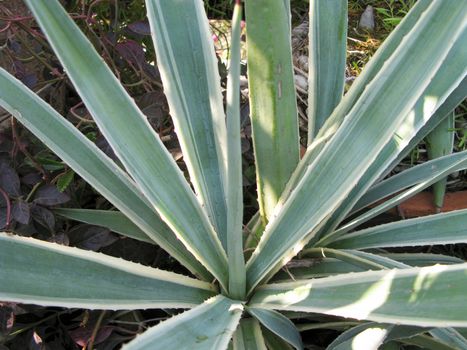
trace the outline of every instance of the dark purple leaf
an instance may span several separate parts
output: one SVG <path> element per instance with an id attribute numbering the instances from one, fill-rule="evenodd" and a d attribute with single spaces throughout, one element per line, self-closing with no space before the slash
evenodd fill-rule
<path id="1" fill-rule="evenodd" d="M 68 333 L 78 346 L 84 347 L 88 344 L 91 338 L 95 325 L 88 325 L 88 326 L 75 329 Z M 104 326 L 99 329 L 94 340 L 94 344 L 96 345 L 106 340 L 111 334 L 115 327 L 111 326 Z"/>
<path id="2" fill-rule="evenodd" d="M 149 23 L 144 21 L 138 21 L 140 22 L 135 22 L 128 25 L 128 29 L 137 34 L 144 35 L 151 35 L 151 32 Z"/>
<path id="3" fill-rule="evenodd" d="M 21 80 L 25 85 L 31 89 L 33 89 L 37 83 L 38 79 L 36 74 L 34 73 L 28 73 L 24 75 Z"/>
<path id="4" fill-rule="evenodd" d="M 115 161 L 118 160 L 118 159 L 110 145 L 105 138 L 101 135 L 100 135 L 95 142 L 96 146 L 101 150 L 109 157 Z"/>
<path id="5" fill-rule="evenodd" d="M 42 179 L 42 177 L 40 173 L 36 172 L 32 173 L 29 173 L 22 177 L 21 180 L 22 183 L 29 186 L 33 186 L 40 182 Z"/>
<path id="6" fill-rule="evenodd" d="M 144 62 L 143 67 L 142 65 L 143 71 L 151 80 L 155 80 L 160 81 L 160 73 L 157 67 L 154 66 L 146 62 Z"/>
<path id="7" fill-rule="evenodd" d="M 13 204 L 12 209 L 12 217 L 18 222 L 24 224 L 28 224 L 30 219 L 30 211 L 29 204 L 21 200 L 19 200 Z"/>
<path id="8" fill-rule="evenodd" d="M 5 228 L 6 227 L 7 211 L 6 207 L 0 207 L 0 230 Z"/>
<path id="9" fill-rule="evenodd" d="M 61 233 L 56 235 L 55 235 L 48 239 L 48 241 L 62 245 L 69 246 L 70 242 L 68 237 L 65 233 Z"/>
<path id="10" fill-rule="evenodd" d="M 3 336 L 7 335 L 13 326 L 14 325 L 15 317 L 14 310 L 10 305 L 6 304 L 0 304 L 0 338 Z"/>
<path id="11" fill-rule="evenodd" d="M 19 177 L 15 170 L 6 163 L 0 163 L 0 186 L 4 190 L 11 196 L 20 196 L 20 182 Z"/>
<path id="12" fill-rule="evenodd" d="M 126 40 L 126 41 L 118 43 L 115 47 L 117 51 L 122 57 L 124 59 L 131 63 L 140 67 L 145 63 L 145 53 L 143 49 L 142 45 L 132 40 Z"/>
<path id="13" fill-rule="evenodd" d="M 65 193 L 59 191 L 56 186 L 50 185 L 45 185 L 40 188 L 36 193 L 34 203 L 43 205 L 48 206 L 52 206 L 65 203 L 69 201 L 70 197 Z"/>
<path id="14" fill-rule="evenodd" d="M 54 232 L 55 224 L 55 218 L 53 213 L 49 210 L 43 207 L 36 205 L 32 205 L 31 208 L 31 214 L 34 221 L 45 227 L 49 229 L 50 232 Z"/>
<path id="15" fill-rule="evenodd" d="M 84 249 L 96 251 L 102 248 L 110 245 L 119 239 L 117 235 L 113 234 L 111 231 L 106 228 L 96 226 L 84 225 L 80 225 L 73 230 L 69 232 L 70 245 L 78 247 Z"/>

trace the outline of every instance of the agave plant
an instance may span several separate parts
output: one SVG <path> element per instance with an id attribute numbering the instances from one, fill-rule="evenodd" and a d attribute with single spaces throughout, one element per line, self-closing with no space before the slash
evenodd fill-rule
<path id="1" fill-rule="evenodd" d="M 401 343 L 430 348 L 467 349 L 462 327 L 467 327 L 467 263 L 449 256 L 417 253 L 395 254 L 386 248 L 467 242 L 467 210 L 457 211 L 361 229 L 362 224 L 453 172 L 467 168 L 467 151 L 445 156 L 385 179 L 385 175 L 424 137 L 441 122 L 467 95 L 466 75 L 467 45 L 467 15 L 464 2 L 455 0 L 420 0 L 390 36 L 343 97 L 346 40 L 347 2 L 340 0 L 310 0 L 309 140 L 305 155 L 300 160 L 297 112 L 290 41 L 290 5 L 288 0 L 247 0 L 246 5 L 249 92 L 260 212 L 244 227 L 243 218 L 239 104 L 240 23 L 241 5 L 237 0 L 234 12 L 226 113 L 224 109 L 217 64 L 203 4 L 198 0 L 146 0 L 147 10 L 164 87 L 189 174 L 191 186 L 134 102 L 57 0 L 25 0 L 90 112 L 124 167 L 115 164 L 56 111 L 4 70 L 0 71 L 0 104 L 113 204 L 119 211 L 57 209 L 60 216 L 104 226 L 124 235 L 161 246 L 193 274 L 189 277 L 70 247 L 4 233 L 0 235 L 0 300 L 55 306 L 98 309 L 165 308 L 190 309 L 160 323 L 125 345 L 125 349 L 270 349 L 303 348 L 300 331 L 323 328 L 346 330 L 327 348 L 340 349 L 400 348 Z M 301 318 L 297 328 L 290 319 Z"/>

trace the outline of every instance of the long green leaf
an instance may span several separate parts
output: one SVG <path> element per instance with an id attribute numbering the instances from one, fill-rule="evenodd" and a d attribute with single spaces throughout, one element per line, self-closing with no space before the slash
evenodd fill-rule
<path id="1" fill-rule="evenodd" d="M 467 167 L 467 151 L 463 151 L 422 163 L 380 182 L 369 189 L 359 200 L 355 205 L 352 212 L 355 212 L 386 197 L 413 185 L 415 185 L 425 181 L 429 181 L 441 171 L 444 169 L 448 169 L 453 172 L 463 170 L 464 167 Z M 450 166 L 457 164 L 458 166 L 453 168 Z"/>
<path id="2" fill-rule="evenodd" d="M 265 342 L 267 346 L 267 349 L 272 350 L 292 350 L 293 348 L 291 345 L 275 334 L 267 329 L 263 328 L 262 331 Z"/>
<path id="3" fill-rule="evenodd" d="M 294 324 L 286 317 L 279 313 L 273 310 L 268 310 L 256 308 L 247 308 L 248 313 L 255 317 L 262 325 L 290 344 L 296 349 L 298 350 L 303 348 L 302 340 L 298 331 Z"/>
<path id="4" fill-rule="evenodd" d="M 141 189 L 144 195 L 155 207 L 160 215 L 186 247 L 220 282 L 223 286 L 227 287 L 227 257 L 206 214 L 199 204 L 180 170 L 142 113 L 74 22 L 69 17 L 57 0 L 39 1 L 27 0 L 28 5 L 46 35 L 69 76 L 100 129 L 127 170 Z"/>
<path id="5" fill-rule="evenodd" d="M 215 294 L 215 288 L 210 284 L 170 272 L 155 269 L 97 253 L 32 239 L 0 233 L 0 300 L 7 301 L 29 303 L 51 306 L 74 307 L 102 309 L 161 308 L 193 307 Z"/>
<path id="6" fill-rule="evenodd" d="M 425 245 L 467 243 L 467 210 L 457 210 L 452 212 L 434 215 L 391 223 L 377 226 L 344 235 L 328 244 L 329 247 L 343 249 L 363 249 L 389 247 L 420 246 Z"/>
<path id="7" fill-rule="evenodd" d="M 233 346 L 234 350 L 266 350 L 265 341 L 259 324 L 257 320 L 253 318 L 247 319 L 242 319 L 239 327 L 236 331 L 233 338 Z"/>
<path id="8" fill-rule="evenodd" d="M 429 159 L 435 159 L 452 153 L 454 144 L 455 113 L 453 112 L 448 114 L 444 120 L 426 137 L 426 146 Z M 444 197 L 446 189 L 447 179 L 446 177 L 433 185 L 434 203 L 438 209 L 442 208 L 444 201 Z"/>
<path id="9" fill-rule="evenodd" d="M 125 236 L 149 243 L 154 244 L 154 241 L 152 240 L 141 230 L 137 226 L 121 213 L 116 211 L 102 210 L 76 209 L 62 208 L 58 208 L 53 210 L 55 213 L 66 218 L 94 225 L 105 227 L 114 232 L 119 233 Z"/>
<path id="10" fill-rule="evenodd" d="M 205 350 L 218 349 L 220 350 L 227 349 L 229 342 L 241 318 L 243 307 L 241 303 L 231 300 L 220 295 L 207 300 L 203 304 L 161 323 L 147 331 L 128 344 L 122 347 L 122 350 L 144 350 L 149 349 L 153 350 L 180 349 L 194 349 Z"/>
<path id="11" fill-rule="evenodd" d="M 448 326 L 461 327 L 467 327 L 465 316 L 467 309 L 467 301 L 465 293 L 467 286 L 467 263 L 447 266 L 437 266 L 422 268 L 411 268 L 400 270 L 386 270 L 355 273 L 351 275 L 345 275 L 280 284 L 267 285 L 258 289 L 250 302 L 251 307 L 282 310 L 316 312 L 346 317 L 407 325 L 444 327 Z"/>
<path id="12" fill-rule="evenodd" d="M 459 58 L 461 57 L 467 59 L 467 50 L 462 43 L 467 41 L 467 32 L 464 27 L 464 30 L 457 42 L 446 58 L 446 62 L 452 62 L 451 65 L 447 63 L 441 67 L 423 93 L 421 98 L 417 101 L 412 110 L 401 124 L 396 129 L 392 138 L 379 153 L 377 157 L 372 164 L 346 198 L 339 208 L 333 215 L 333 217 L 322 230 L 325 233 L 334 230 L 338 225 L 347 215 L 358 200 L 375 181 L 380 178 L 391 162 L 400 153 L 403 146 L 409 143 L 412 138 L 416 136 L 419 131 L 426 123 L 425 112 L 430 100 L 437 105 L 431 112 L 435 118 L 437 113 L 444 108 L 444 102 L 437 102 L 436 100 L 444 92 L 456 89 L 460 81 L 458 77 L 464 77 L 467 71 Z M 452 102 L 448 97 L 448 103 Z M 448 96 L 452 95 L 451 91 Z"/>
<path id="13" fill-rule="evenodd" d="M 299 160 L 299 148 L 298 119 L 291 53 L 290 28 L 290 16 L 286 11 L 285 0 L 256 0 L 246 2 L 248 65 L 250 104 L 254 150 L 255 154 L 258 191 L 258 198 L 262 220 L 264 224 L 271 218 L 272 212 L 284 188 Z"/>
<path id="14" fill-rule="evenodd" d="M 309 45 L 309 71 L 308 78 L 309 82 L 308 105 L 308 144 L 310 144 L 334 109 L 342 98 L 344 89 L 346 58 L 347 28 L 347 0 L 330 0 L 324 1 L 310 0 Z"/>
<path id="15" fill-rule="evenodd" d="M 409 120 L 414 119 L 419 120 L 418 128 L 423 124 L 463 78 L 466 70 L 463 57 L 467 59 L 467 48 L 459 55 L 450 55 L 452 51 L 457 51 L 462 43 L 462 39 L 467 33 L 460 3 L 434 2 L 419 21 L 362 94 L 338 131 L 319 156 L 307 169 L 304 176 L 283 206 L 276 207 L 277 217 L 269 224 L 255 252 L 247 264 L 247 290 L 249 291 L 262 280 L 268 277 L 283 264 L 300 250 L 307 241 L 312 238 L 327 217 L 332 214 L 364 174 L 386 144 L 391 141 L 400 124 L 405 123 L 410 129 Z M 438 77 L 437 73 L 442 65 L 449 65 L 454 69 L 449 77 Z M 421 99 L 426 99 L 422 110 L 413 110 Z M 439 78 L 439 86 L 433 85 L 433 77 Z M 428 86 L 432 92 L 426 96 Z M 341 176 L 344 170 L 347 176 Z M 459 13 L 454 18 L 452 13 Z"/>
<path id="16" fill-rule="evenodd" d="M 418 1 L 415 5 L 396 28 L 388 36 L 372 58 L 366 65 L 360 75 L 356 78 L 349 91 L 335 109 L 331 115 L 326 121 L 324 126 L 319 131 L 317 136 L 313 142 L 307 149 L 297 168 L 294 172 L 279 202 L 281 203 L 285 202 L 290 194 L 291 189 L 295 188 L 303 176 L 308 167 L 319 154 L 339 128 L 344 119 L 350 111 L 367 86 L 381 69 L 384 64 L 397 48 L 402 40 L 421 18 L 423 14 L 434 0 Z"/>
<path id="17" fill-rule="evenodd" d="M 191 271 L 206 280 L 211 280 L 212 276 L 194 257 L 176 237 L 169 227 L 165 224 L 128 175 L 71 124 L 51 107 L 16 79 L 0 68 L 0 104 L 39 138 L 46 145 L 117 208 L 155 242 Z"/>
<path id="18" fill-rule="evenodd" d="M 175 127 L 187 167 L 200 204 L 206 209 L 225 249 L 227 245 L 227 211 L 224 186 L 225 178 L 225 116 L 223 108 L 219 74 L 208 22 L 202 2 L 198 0 L 193 1 L 177 0 L 168 1 L 154 0 L 145 0 L 157 56 L 157 65 L 159 69 Z"/>
<path id="19" fill-rule="evenodd" d="M 236 299 L 244 299 L 246 287 L 246 273 L 245 262 L 243 252 L 243 196 L 242 173 L 242 162 L 240 128 L 240 82 L 241 38 L 241 30 L 242 6 L 240 1 L 235 4 L 232 22 L 232 31 L 230 47 L 230 62 L 227 87 L 227 183 L 226 188 L 228 209 L 227 218 L 227 251 L 229 267 L 229 292 L 231 296 Z"/>

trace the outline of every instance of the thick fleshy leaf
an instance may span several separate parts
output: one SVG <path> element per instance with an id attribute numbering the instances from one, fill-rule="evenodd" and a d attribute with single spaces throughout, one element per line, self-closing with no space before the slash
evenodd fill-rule
<path id="1" fill-rule="evenodd" d="M 259 206 L 262 219 L 264 224 L 271 218 L 273 210 L 284 188 L 299 160 L 299 148 L 298 119 L 291 52 L 290 27 L 290 16 L 286 11 L 288 6 L 284 0 L 257 0 L 245 2 L 246 9 L 249 91 L 253 140 L 255 156 Z"/>
<path id="2" fill-rule="evenodd" d="M 154 0 L 145 0 L 157 58 L 157 66 L 160 72 L 171 114 L 187 167 L 200 204 L 205 208 L 225 249 L 227 245 L 227 210 L 225 198 L 225 160 L 226 129 L 219 75 L 212 37 L 202 1 L 198 0 L 193 1 L 177 0 L 168 1 Z"/>
<path id="3" fill-rule="evenodd" d="M 303 348 L 302 340 L 298 331 L 294 324 L 286 317 L 276 311 L 256 308 L 247 308 L 248 313 L 255 317 L 262 325 L 290 344 L 296 349 L 298 350 Z"/>
<path id="4" fill-rule="evenodd" d="M 213 277 L 193 256 L 176 237 L 169 227 L 162 221 L 151 205 L 144 197 L 129 176 L 70 123 L 19 81 L 0 68 L 0 104 L 11 113 L 85 180 L 89 183 L 162 248 L 179 261 L 191 271 L 207 280 Z"/>
<path id="5" fill-rule="evenodd" d="M 362 249 L 392 247 L 417 246 L 440 244 L 444 245 L 446 244 L 467 243 L 467 210 L 457 210 L 452 212 L 428 216 L 376 226 L 344 235 L 328 244 L 329 247 L 341 249 Z"/>
<path id="6" fill-rule="evenodd" d="M 451 50 L 446 58 L 446 63 L 438 71 L 412 109 L 401 124 L 397 127 L 392 138 L 379 153 L 371 165 L 340 206 L 333 216 L 322 230 L 320 234 L 330 232 L 336 228 L 349 213 L 357 201 L 367 190 L 374 183 L 384 174 L 388 167 L 401 151 L 403 146 L 409 144 L 410 140 L 415 137 L 431 117 L 437 118 L 437 114 L 446 107 L 442 106 L 453 101 L 449 98 L 452 94 L 452 91 L 458 88 L 460 82 L 466 74 L 467 70 L 458 58 L 462 57 L 467 61 L 467 51 L 461 43 L 467 40 L 467 30 L 464 29 L 457 42 Z M 432 109 L 426 108 L 431 103 L 435 104 Z M 447 96 L 441 97 L 447 91 L 449 92 Z M 467 89 L 465 93 L 467 96 Z"/>
<path id="7" fill-rule="evenodd" d="M 318 231 L 320 227 L 345 199 L 354 186 L 372 165 L 374 160 L 389 142 L 393 141 L 394 134 L 403 122 L 410 129 L 416 119 L 418 128 L 422 125 L 458 84 L 462 80 L 466 70 L 463 57 L 467 58 L 467 48 L 463 51 L 462 40 L 467 33 L 460 3 L 434 2 L 424 14 L 422 20 L 417 23 L 362 94 L 335 135 L 312 164 L 308 168 L 298 186 L 294 188 L 285 204 L 276 208 L 276 217 L 270 222 L 255 252 L 247 264 L 247 283 L 249 292 L 262 280 L 267 278 L 301 249 Z M 446 66 L 452 68 L 450 76 L 438 76 L 439 69 Z M 459 6 L 455 21 L 452 15 L 455 11 L 452 6 Z M 422 111 L 418 109 L 420 100 L 425 100 Z M 461 55 L 451 55 L 460 51 Z M 345 169 L 346 176 L 341 175 Z"/>
<path id="8" fill-rule="evenodd" d="M 232 33 L 230 47 L 230 62 L 227 85 L 227 181 L 226 188 L 228 213 L 227 214 L 227 249 L 229 272 L 229 294 L 232 298 L 241 299 L 245 299 L 246 281 L 246 274 L 245 261 L 243 251 L 243 195 L 242 172 L 241 133 L 240 132 L 240 72 L 241 50 L 241 30 L 242 6 L 240 1 L 235 4 L 232 22 Z"/>
<path id="9" fill-rule="evenodd" d="M 217 349 L 222 350 L 227 348 L 231 337 L 237 327 L 243 310 L 243 306 L 240 302 L 231 300 L 220 295 L 207 300 L 203 304 L 163 322 L 150 329 L 123 347 L 122 350 L 140 350 L 193 349 L 206 350 Z"/>
<path id="10" fill-rule="evenodd" d="M 227 257 L 205 212 L 201 207 L 179 168 L 145 117 L 75 23 L 70 18 L 57 0 L 42 2 L 27 0 L 26 2 L 40 25 L 74 85 L 97 124 L 114 151 L 146 197 L 155 207 L 160 215 L 186 247 L 220 282 L 223 286 L 227 286 Z"/>
<path id="11" fill-rule="evenodd" d="M 251 307 L 282 310 L 315 312 L 360 319 L 365 319 L 382 322 L 422 326 L 445 327 L 450 326 L 467 327 L 465 316 L 467 309 L 467 301 L 465 293 L 467 286 L 467 263 L 458 265 L 440 266 L 363 272 L 324 278 L 299 281 L 290 283 L 266 285 L 258 289 L 250 302 Z"/>
<path id="12" fill-rule="evenodd" d="M 38 305 L 103 309 L 160 308 L 190 308 L 202 302 L 216 293 L 213 285 L 180 275 L 144 266 L 101 254 L 33 239 L 0 233 L 0 299 L 6 301 L 39 304 Z"/>
<path id="13" fill-rule="evenodd" d="M 342 98 L 344 90 L 346 59 L 347 27 L 347 12 L 348 4 L 346 0 L 330 0 L 324 1 L 310 0 L 309 45 L 309 71 L 308 78 L 309 82 L 308 105 L 308 144 L 310 144 L 334 109 Z"/>
<path id="14" fill-rule="evenodd" d="M 117 211 L 80 209 L 58 208 L 53 211 L 59 215 L 70 219 L 94 225 L 105 227 L 114 232 L 119 233 L 125 236 L 149 243 L 154 244 L 154 241 L 150 239 L 147 235 L 125 216 L 121 213 Z"/>
<path id="15" fill-rule="evenodd" d="M 428 0 L 415 3 L 415 5 L 391 34 L 385 39 L 383 43 L 372 58 L 365 66 L 361 74 L 356 78 L 349 91 L 335 109 L 324 125 L 319 131 L 317 136 L 313 142 L 307 149 L 305 154 L 293 174 L 291 180 L 287 185 L 286 189 L 280 199 L 280 203 L 285 202 L 290 194 L 290 189 L 294 189 L 303 176 L 309 164 L 313 162 L 338 129 L 343 121 L 367 86 L 381 69 L 387 60 L 399 46 L 401 41 L 421 18 L 421 16 L 424 12 L 431 4 L 434 0 Z"/>
<path id="16" fill-rule="evenodd" d="M 263 328 L 262 331 L 263 336 L 268 349 L 271 350 L 292 350 L 293 348 L 291 345 L 281 338 L 272 332 L 267 329 Z"/>
<path id="17" fill-rule="evenodd" d="M 248 318 L 240 320 L 240 325 L 234 334 L 233 341 L 233 350 L 267 350 L 264 338 L 261 329 L 259 322 L 253 318 Z"/>
<path id="18" fill-rule="evenodd" d="M 455 113 L 451 112 L 440 124 L 427 135 L 426 140 L 427 153 L 429 159 L 435 159 L 452 153 L 454 144 Z M 437 208 L 442 208 L 444 201 L 444 197 L 446 189 L 447 178 L 444 178 L 433 185 L 434 203 Z"/>
<path id="19" fill-rule="evenodd" d="M 381 325 L 372 322 L 366 323 L 354 327 L 342 333 L 325 349 L 328 350 L 348 350 L 357 349 L 378 350 L 383 343 L 388 335 L 394 327 L 394 325 Z"/>

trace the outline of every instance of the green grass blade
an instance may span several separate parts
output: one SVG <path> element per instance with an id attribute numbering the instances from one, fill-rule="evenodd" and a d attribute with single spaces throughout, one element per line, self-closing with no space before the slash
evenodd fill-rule
<path id="1" fill-rule="evenodd" d="M 429 159 L 435 159 L 452 153 L 454 144 L 454 134 L 455 114 L 453 112 L 448 114 L 444 120 L 426 137 L 426 146 Z M 444 202 L 444 198 L 446 190 L 447 178 L 444 178 L 433 185 L 434 204 L 438 209 L 442 208 Z"/>
<path id="2" fill-rule="evenodd" d="M 54 209 L 54 213 L 66 218 L 93 225 L 105 227 L 112 231 L 134 239 L 153 244 L 156 243 L 151 239 L 130 220 L 120 212 L 116 211 L 102 210 L 78 209 L 62 208 Z"/>
<path id="3" fill-rule="evenodd" d="M 191 271 L 206 280 L 212 280 L 212 275 L 194 257 L 176 237 L 172 231 L 160 218 L 152 206 L 144 197 L 129 176 L 68 121 L 60 115 L 51 107 L 19 81 L 0 68 L 0 104 L 32 132 L 37 137 L 85 180 L 106 198 L 155 242 Z"/>
<path id="4" fill-rule="evenodd" d="M 227 287 L 227 257 L 206 214 L 197 201 L 182 173 L 142 113 L 74 22 L 69 17 L 57 0 L 42 2 L 27 0 L 28 5 L 47 37 L 77 90 L 100 129 L 125 167 L 142 191 L 144 196 L 154 205 L 160 215 L 186 247 L 220 282 L 223 286 Z"/>
<path id="5" fill-rule="evenodd" d="M 290 19 L 286 9 L 284 0 L 256 0 L 246 2 L 248 66 L 249 87 L 253 142 L 255 155 L 259 206 L 262 219 L 264 224 L 268 221 L 277 202 L 284 188 L 299 160 L 298 116 L 297 111 L 291 53 L 290 28 Z"/>
<path id="6" fill-rule="evenodd" d="M 175 0 L 171 1 L 145 0 L 157 58 L 157 65 L 160 72 L 171 114 L 191 180 L 200 203 L 206 210 L 225 249 L 227 244 L 227 211 L 224 186 L 225 178 L 225 120 L 218 68 L 209 26 L 202 2 L 198 0 L 193 1 Z"/>
<path id="7" fill-rule="evenodd" d="M 268 310 L 256 308 L 247 308 L 248 313 L 255 317 L 262 325 L 291 345 L 296 349 L 299 350 L 303 349 L 303 346 L 300 334 L 295 326 L 289 319 L 278 312 L 272 310 Z"/>
<path id="8" fill-rule="evenodd" d="M 227 206 L 229 210 L 227 214 L 227 249 L 229 272 L 229 293 L 231 297 L 240 300 L 244 299 L 246 290 L 246 273 L 245 262 L 243 252 L 243 195 L 242 172 L 242 162 L 240 128 L 240 81 L 241 29 L 242 7 L 241 2 L 237 2 L 234 8 L 234 12 L 232 22 L 232 33 L 230 47 L 230 63 L 227 86 L 227 188 Z"/>
<path id="9" fill-rule="evenodd" d="M 215 289 L 210 284 L 173 273 L 155 269 L 97 253 L 32 239 L 0 233 L 0 299 L 6 301 L 39 304 L 38 305 L 100 309 L 165 308 L 192 307 L 215 295 Z"/>
<path id="10" fill-rule="evenodd" d="M 346 275 L 300 281 L 289 283 L 267 285 L 258 289 L 250 302 L 250 306 L 270 309 L 296 311 L 315 312 L 339 316 L 370 320 L 378 322 L 394 323 L 427 327 L 467 327 L 465 316 L 467 307 L 465 291 L 467 287 L 467 264 L 454 265 L 363 272 Z"/>
<path id="11" fill-rule="evenodd" d="M 421 246 L 425 246 L 439 244 L 443 245 L 461 243 L 467 243 L 467 210 L 457 210 L 452 212 L 428 216 L 381 225 L 358 231 L 347 234 L 329 243 L 327 246 L 334 248 L 345 249 L 362 249 L 392 247 Z"/>
<path id="12" fill-rule="evenodd" d="M 121 350 L 143 350 L 190 349 L 209 350 L 213 349 L 220 350 L 227 349 L 230 340 L 240 320 L 242 314 L 243 308 L 242 304 L 219 295 L 206 301 L 203 304 L 160 323 L 136 338 L 131 342 L 123 346 Z"/>
<path id="13" fill-rule="evenodd" d="M 404 39 L 401 44 L 363 93 L 335 135 L 312 164 L 308 167 L 303 177 L 286 202 L 275 209 L 276 217 L 268 226 L 255 252 L 247 263 L 247 287 L 248 293 L 262 280 L 267 278 L 282 265 L 298 252 L 318 231 L 323 222 L 337 209 L 386 145 L 393 140 L 394 133 L 403 122 L 409 128 L 420 128 L 463 78 L 466 71 L 464 62 L 467 57 L 467 49 L 462 40 L 467 33 L 460 3 L 434 2 L 423 15 L 422 19 Z M 450 76 L 441 78 L 436 74 L 447 65 L 453 68 Z M 425 98 L 424 110 L 413 110 Z M 461 55 L 451 56 L 452 51 L 457 52 L 461 48 Z M 438 77 L 437 83 L 433 85 L 433 77 Z M 455 12 L 453 6 L 459 6 Z M 347 176 L 341 176 L 344 170 Z M 458 13 L 454 20 L 453 13 Z M 428 86 L 431 93 L 427 95 Z"/>
<path id="14" fill-rule="evenodd" d="M 253 318 L 248 318 L 240 320 L 240 325 L 234 334 L 233 341 L 233 350 L 267 350 L 264 338 L 259 324 L 257 320 Z"/>
<path id="15" fill-rule="evenodd" d="M 309 70 L 308 79 L 309 83 L 308 106 L 308 144 L 310 144 L 342 98 L 344 91 L 346 56 L 347 30 L 347 11 L 348 5 L 347 0 L 330 0 L 324 1 L 310 0 L 309 41 Z"/>
<path id="16" fill-rule="evenodd" d="M 359 200 L 355 205 L 352 212 L 355 212 L 365 207 L 411 186 L 419 184 L 423 182 L 429 181 L 441 171 L 444 169 L 449 169 L 453 172 L 462 170 L 463 167 L 467 167 L 467 151 L 463 151 L 422 163 L 378 183 L 370 188 Z M 459 165 L 457 167 L 451 168 L 455 164 Z"/>

